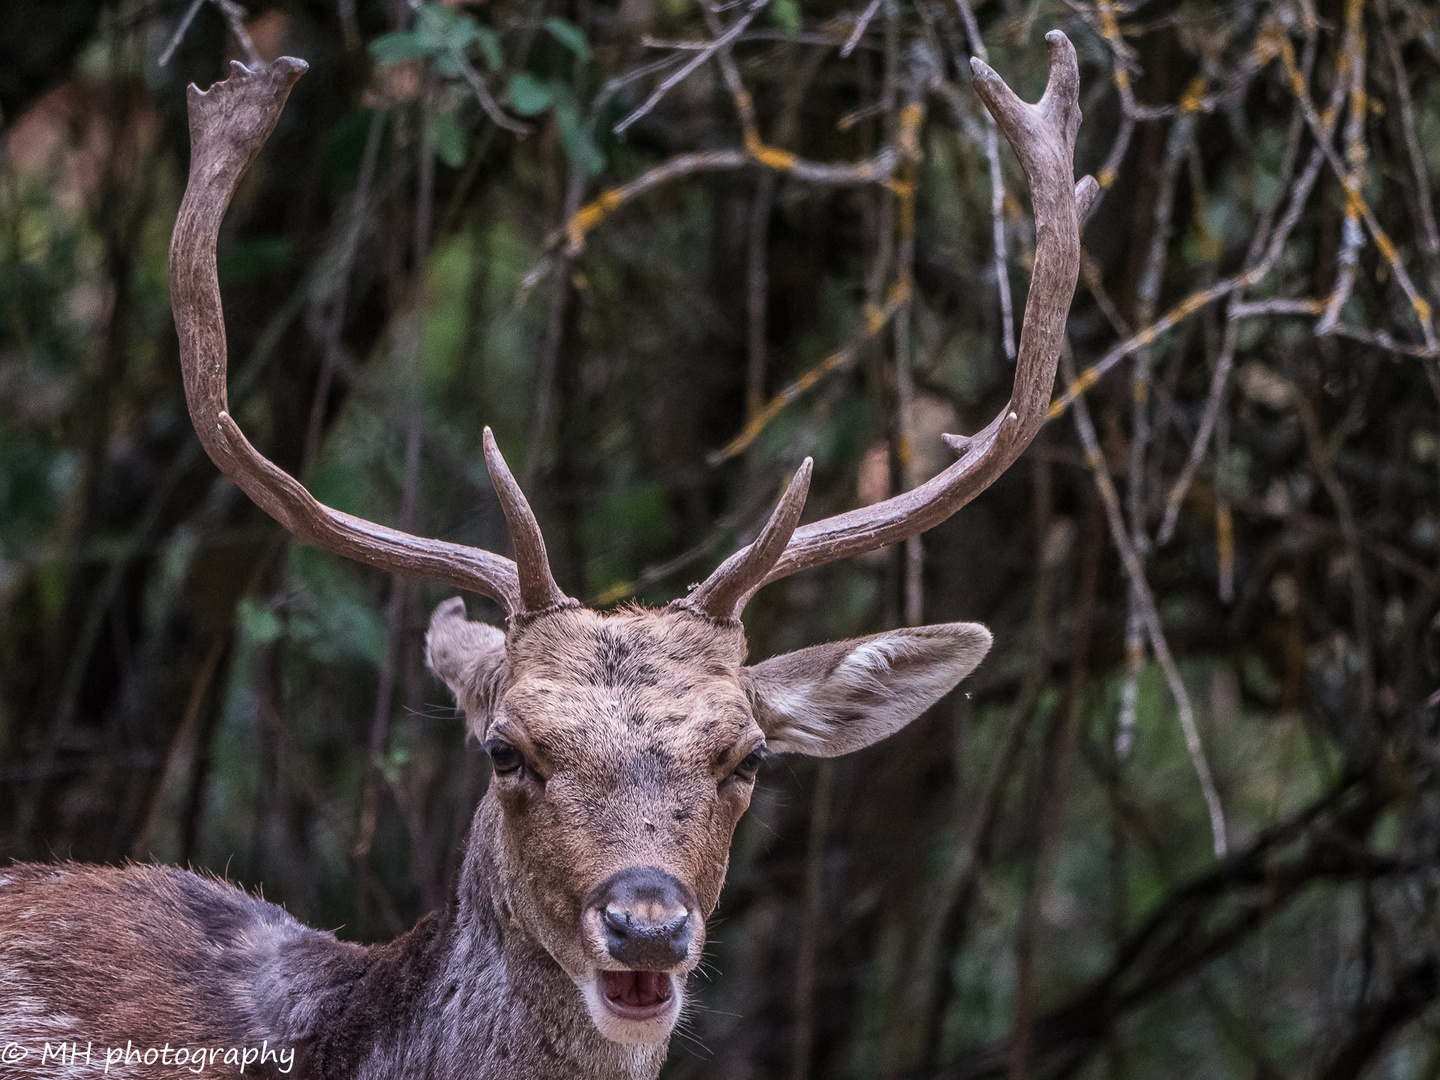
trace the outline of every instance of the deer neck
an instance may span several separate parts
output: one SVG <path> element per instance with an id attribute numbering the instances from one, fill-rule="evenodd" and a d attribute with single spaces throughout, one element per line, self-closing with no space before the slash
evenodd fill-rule
<path id="1" fill-rule="evenodd" d="M 375 1051 L 359 1077 L 404 1075 L 464 1078 L 582 1078 L 586 1080 L 655 1080 L 666 1055 L 666 1045 L 623 1046 L 603 1038 L 588 1016 L 576 985 L 533 935 L 515 919 L 498 859 L 501 808 L 487 795 L 477 812 L 455 896 L 446 912 L 378 951 L 392 955 L 380 960 L 387 970 L 378 979 L 397 989 L 407 984 L 415 988 L 383 1024 L 392 1030 L 375 1032 Z"/>

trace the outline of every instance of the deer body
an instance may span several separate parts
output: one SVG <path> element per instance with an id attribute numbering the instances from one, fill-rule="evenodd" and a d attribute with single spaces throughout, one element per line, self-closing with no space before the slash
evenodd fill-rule
<path id="1" fill-rule="evenodd" d="M 516 558 L 403 533 L 329 509 L 255 450 L 227 412 L 225 334 L 214 260 L 219 225 L 238 181 L 273 128 L 303 62 L 284 57 L 258 73 L 235 64 L 230 78 L 205 92 L 190 88 L 192 169 L 171 245 L 170 282 L 188 403 L 199 440 L 220 469 L 298 538 L 381 568 L 484 593 L 505 607 L 506 630 L 467 620 L 460 598 L 439 605 L 429 625 L 427 663 L 448 686 L 493 765 L 449 906 L 387 946 L 348 945 L 225 883 L 166 867 L 17 866 L 0 869 L 0 1080 L 103 1075 L 132 1078 L 257 1074 L 325 1079 L 654 1078 L 660 1069 L 724 879 L 734 827 L 748 806 L 761 760 L 776 752 L 828 757 L 863 748 L 897 731 L 939 700 L 983 659 L 991 635 L 971 622 L 915 627 L 801 650 L 750 666 L 740 613 L 757 588 L 786 574 L 917 535 L 950 515 L 1014 462 L 1044 421 L 1079 263 L 1078 224 L 1098 189 L 1090 178 L 1075 186 L 1070 162 L 1079 121 L 1077 60 L 1069 41 L 1052 31 L 1050 84 L 1038 105 L 1023 104 L 988 67 L 974 61 L 975 86 L 1027 170 L 1036 211 L 1036 252 L 1011 401 L 981 433 L 951 440 L 961 458 L 936 478 L 891 499 L 798 528 L 812 468 L 803 462 L 759 535 L 686 596 L 661 610 L 589 611 L 555 585 L 537 522 L 486 428 L 486 461 L 509 528 Z M 41 1047 L 61 1041 L 125 1055 L 98 1063 L 46 1060 Z M 180 1048 L 208 1051 L 202 1069 L 174 1064 Z"/>
<path id="2" fill-rule="evenodd" d="M 0 1065 L 0 1078 L 111 1076 L 123 1078 L 184 1077 L 191 1068 L 191 1050 L 208 1049 L 202 1076 L 238 1075 L 223 1053 L 231 1048 L 273 1051 L 269 1061 L 247 1065 L 244 1075 L 342 1080 L 404 1076 L 484 1080 L 521 1077 L 614 1080 L 656 1077 L 666 1054 L 664 1044 L 621 1045 L 599 1035 L 565 974 L 532 938 L 505 931 L 487 883 L 483 851 L 473 851 L 450 906 L 390 944 L 368 947 L 345 943 L 228 884 L 170 867 L 17 866 L 0 873 L 0 925 L 8 929 L 26 919 L 25 931 L 1 938 L 0 1044 L 16 1043 L 30 1051 L 23 1061 Z M 46 1044 L 94 1045 L 86 1066 L 65 1070 L 39 1061 Z M 187 1050 L 185 1064 L 123 1060 L 127 1047 Z"/>

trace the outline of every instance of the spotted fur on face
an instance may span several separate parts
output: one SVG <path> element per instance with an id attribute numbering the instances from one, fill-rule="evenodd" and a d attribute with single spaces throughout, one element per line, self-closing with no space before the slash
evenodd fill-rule
<path id="1" fill-rule="evenodd" d="M 675 1022 L 686 974 L 697 964 L 704 946 L 704 922 L 718 901 L 733 832 L 753 793 L 755 756 L 768 750 L 830 757 L 868 745 L 908 724 L 978 664 L 991 643 L 988 631 L 972 623 L 929 626 L 818 646 L 747 667 L 744 632 L 738 621 L 716 621 L 680 608 L 602 613 L 572 606 L 525 621 L 508 634 L 466 619 L 460 600 L 437 608 L 428 635 L 428 660 L 466 713 L 469 730 L 492 754 L 496 772 L 475 827 L 493 852 L 510 916 L 574 979 L 601 1034 L 620 1042 L 663 1042 Z M 694 894 L 696 926 L 682 959 L 670 968 L 676 1006 L 653 1020 L 630 1022 L 605 1009 L 603 974 L 619 967 L 585 901 L 601 883 L 624 870 L 644 867 L 673 878 Z"/>

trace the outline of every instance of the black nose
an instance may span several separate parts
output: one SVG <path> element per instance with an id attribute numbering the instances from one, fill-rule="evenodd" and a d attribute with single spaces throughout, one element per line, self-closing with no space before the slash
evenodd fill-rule
<path id="1" fill-rule="evenodd" d="M 655 867 L 633 867 L 614 874 L 594 889 L 586 900 L 585 909 L 597 911 L 609 954 L 616 961 L 631 969 L 652 971 L 672 969 L 685 959 L 694 935 L 694 912 L 697 905 L 693 892 L 675 877 Z"/>

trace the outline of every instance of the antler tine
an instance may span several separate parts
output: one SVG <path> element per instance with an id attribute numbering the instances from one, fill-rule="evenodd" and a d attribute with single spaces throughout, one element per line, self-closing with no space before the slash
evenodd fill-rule
<path id="1" fill-rule="evenodd" d="M 1091 177 L 1074 184 L 1072 162 L 1080 118 L 1078 61 L 1072 44 L 1058 29 L 1046 35 L 1050 48 L 1050 79 L 1039 104 L 1023 103 L 984 62 L 972 60 L 975 87 L 1018 156 L 1029 180 L 1035 212 L 1037 245 L 1031 284 L 1024 314 L 1014 387 L 1008 404 L 984 430 L 969 438 L 948 440 L 963 456 L 927 483 L 874 505 L 854 510 L 798 528 L 784 551 L 756 587 L 804 569 L 907 539 L 941 523 L 986 488 L 1018 458 L 1045 421 L 1070 302 L 1078 279 L 1080 210 L 1089 208 L 1099 191 Z M 740 551 L 731 561 L 742 560 L 748 553 Z"/>
<path id="2" fill-rule="evenodd" d="M 807 496 L 814 462 L 808 456 L 798 468 L 761 533 L 753 543 L 730 557 L 684 599 L 676 602 L 673 606 L 686 607 L 716 619 L 736 619 L 750 597 L 761 585 L 767 573 L 785 550 L 798 523 Z"/>
<path id="3" fill-rule="evenodd" d="M 541 531 L 527 500 L 500 452 L 491 429 L 486 425 L 483 434 L 483 445 L 487 468 L 504 514 L 515 551 L 520 593 L 525 613 L 537 613 L 554 607 L 578 603 L 560 590 L 554 581 Z"/>
<path id="4" fill-rule="evenodd" d="M 169 275 L 187 402 L 194 427 L 209 456 L 250 498 L 300 540 L 389 571 L 483 593 L 497 600 L 511 617 L 526 612 L 527 581 L 510 559 L 481 549 L 421 538 L 334 510 L 318 502 L 300 483 L 257 452 L 229 414 L 226 388 L 227 348 L 216 266 L 218 230 L 239 181 L 276 124 L 291 87 L 309 66 L 301 60 L 284 56 L 259 72 L 232 62 L 230 77 L 203 92 L 192 85 L 188 91 L 192 154 L 189 178 L 171 242 Z M 528 551 L 529 539 L 516 543 Z M 505 512 L 514 527 L 509 503 Z"/>

